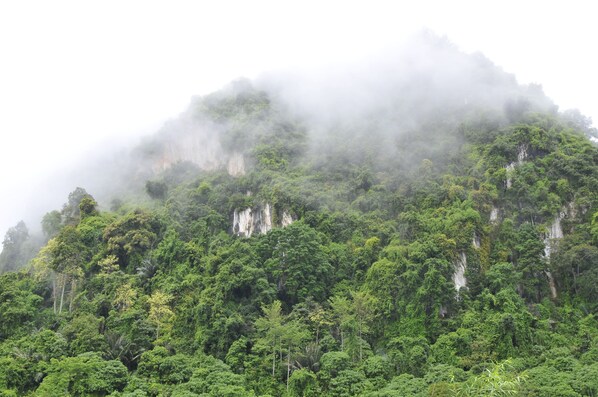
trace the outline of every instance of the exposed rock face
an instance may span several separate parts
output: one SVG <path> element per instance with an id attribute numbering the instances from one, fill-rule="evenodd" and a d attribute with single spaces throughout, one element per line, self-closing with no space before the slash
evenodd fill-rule
<path id="1" fill-rule="evenodd" d="M 187 161 L 195 164 L 200 168 L 206 170 L 212 170 L 220 168 L 224 165 L 222 161 L 227 158 L 218 138 L 217 127 L 209 123 L 199 123 L 187 118 L 182 119 L 166 124 L 162 134 L 154 144 L 156 148 L 152 155 L 153 159 L 152 169 L 156 172 L 165 170 L 178 162 Z"/>
<path id="2" fill-rule="evenodd" d="M 229 158 L 227 166 L 227 170 L 229 175 L 234 176 L 240 176 L 245 175 L 245 166 L 244 157 L 242 153 L 237 152 L 233 152 Z"/>
<path id="3" fill-rule="evenodd" d="M 236 209 L 233 216 L 233 233 L 237 235 L 242 236 L 249 237 L 253 232 L 253 222 L 252 209 L 248 208 L 240 211 Z"/>
<path id="4" fill-rule="evenodd" d="M 481 241 L 479 235 L 474 231 L 472 239 L 472 244 L 476 249 L 480 249 L 481 245 Z"/>
<path id="5" fill-rule="evenodd" d="M 506 188 L 508 189 L 512 187 L 512 176 L 511 176 L 515 169 L 515 163 L 513 162 L 505 166 L 507 175 L 505 183 L 506 183 Z"/>
<path id="6" fill-rule="evenodd" d="M 550 261 L 552 252 L 553 252 L 556 241 L 564 237 L 564 235 L 561 224 L 561 221 L 567 217 L 574 218 L 578 214 L 573 202 L 571 202 L 561 210 L 557 216 L 554 219 L 544 238 L 544 253 L 546 258 Z M 557 298 L 557 293 L 556 284 L 550 271 L 546 270 L 545 274 L 548 280 L 552 298 Z"/>
<path id="7" fill-rule="evenodd" d="M 528 157 L 528 147 L 526 144 L 522 144 L 518 147 L 517 162 L 512 162 L 505 166 L 507 174 L 507 178 L 505 182 L 507 189 L 511 188 L 512 184 L 512 174 L 514 171 L 516 166 L 522 165 Z"/>
<path id="8" fill-rule="evenodd" d="M 465 276 L 465 272 L 467 268 L 467 257 L 465 252 L 461 252 L 459 257 L 455 263 L 454 266 L 453 282 L 456 290 L 458 291 L 462 288 L 466 287 L 467 281 Z"/>
<path id="9" fill-rule="evenodd" d="M 293 223 L 293 219 L 291 215 L 286 211 L 285 210 L 282 214 L 281 221 L 281 226 L 284 227 L 288 226 Z"/>
<path id="10" fill-rule="evenodd" d="M 261 206 L 254 209 L 250 208 L 247 208 L 243 210 L 235 210 L 233 216 L 233 233 L 239 236 L 246 237 L 251 237 L 253 233 L 264 234 L 272 229 L 272 218 L 270 205 L 266 203 L 264 206 Z"/>
<path id="11" fill-rule="evenodd" d="M 544 240 L 545 250 L 545 256 L 549 259 L 553 249 L 553 245 L 555 240 L 563 238 L 563 233 L 561 225 L 561 220 L 564 219 L 567 214 L 566 211 L 561 211 L 555 218 L 548 231 L 546 235 Z"/>
<path id="12" fill-rule="evenodd" d="M 557 297 L 557 293 L 556 284 L 552 275 L 550 271 L 545 271 L 545 273 L 548 279 L 551 296 L 554 299 L 558 298 Z"/>
<path id="13" fill-rule="evenodd" d="M 265 204 L 255 207 L 242 210 L 235 210 L 233 214 L 233 225 L 232 230 L 235 235 L 243 237 L 250 237 L 254 234 L 265 234 L 275 226 L 272 220 L 272 209 L 269 203 L 265 203 Z M 279 226 L 285 227 L 294 222 L 291 214 L 286 211 L 283 211 Z"/>
<path id="14" fill-rule="evenodd" d="M 528 158 L 528 146 L 525 144 L 523 144 L 519 146 L 518 151 L 518 159 L 517 164 L 520 165 Z"/>
<path id="15" fill-rule="evenodd" d="M 548 231 L 544 240 L 544 250 L 545 256 L 550 262 L 550 257 L 554 246 L 555 240 L 563 237 L 563 232 L 561 226 L 561 220 L 565 217 L 566 213 L 562 210 L 555 218 Z M 557 298 L 557 294 L 556 285 L 551 273 L 548 269 L 544 272 L 547 277 L 552 298 L 555 299 Z"/>
<path id="16" fill-rule="evenodd" d="M 272 221 L 272 214 L 270 204 L 266 203 L 262 210 L 261 215 L 260 213 L 260 218 L 258 219 L 260 227 L 259 228 L 259 233 L 264 234 L 271 230 L 273 226 Z"/>
<path id="17" fill-rule="evenodd" d="M 498 208 L 493 206 L 493 207 L 490 213 L 490 222 L 494 223 L 498 221 L 498 216 L 499 212 Z"/>
<path id="18" fill-rule="evenodd" d="M 166 123 L 159 135 L 144 149 L 146 158 L 151 162 L 151 168 L 154 173 L 163 171 L 179 162 L 190 162 L 207 171 L 219 169 L 226 169 L 231 176 L 240 176 L 246 173 L 245 159 L 241 151 L 229 151 L 222 146 L 220 138 L 223 126 L 204 120 L 197 120 L 190 114 L 186 114 L 175 120 Z"/>
<path id="19" fill-rule="evenodd" d="M 571 218 L 576 218 L 577 216 L 577 212 L 578 212 L 574 202 L 569 202 L 567 206 L 566 207 L 566 212 L 568 217 Z M 583 210 L 582 213 L 584 212 Z"/>

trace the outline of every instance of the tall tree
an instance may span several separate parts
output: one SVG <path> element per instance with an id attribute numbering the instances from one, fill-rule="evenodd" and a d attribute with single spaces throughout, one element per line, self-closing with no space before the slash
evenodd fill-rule
<path id="1" fill-rule="evenodd" d="M 295 222 L 289 226 L 272 230 L 263 240 L 259 250 L 265 262 L 266 267 L 277 287 L 279 298 L 286 304 L 291 305 L 303 301 L 310 296 L 322 300 L 325 296 L 327 283 L 330 279 L 332 268 L 324 253 L 319 234 L 303 222 Z"/>
<path id="2" fill-rule="evenodd" d="M 14 271 L 21 267 L 29 260 L 26 249 L 26 244 L 29 238 L 29 233 L 26 224 L 21 220 L 17 225 L 8 229 L 8 230 L 3 241 L 3 249 L 0 255 L 0 273 L 7 271 Z"/>
<path id="3" fill-rule="evenodd" d="M 276 371 L 276 364 L 277 354 L 281 351 L 282 347 L 283 322 L 284 318 L 281 310 L 282 306 L 280 301 L 277 300 L 268 306 L 262 306 L 263 316 L 256 320 L 255 325 L 258 332 L 261 335 L 260 340 L 263 344 L 263 346 L 269 346 L 272 356 L 272 375 L 274 378 Z"/>
<path id="4" fill-rule="evenodd" d="M 156 332 L 156 340 L 160 335 L 161 331 L 163 334 L 167 333 L 170 329 L 174 320 L 174 313 L 170 307 L 170 303 L 172 300 L 172 296 L 160 291 L 155 291 L 148 300 L 149 308 L 149 313 L 148 320 L 155 326 Z"/>
<path id="5" fill-rule="evenodd" d="M 56 210 L 46 213 L 42 219 L 41 226 L 42 224 L 42 230 L 46 238 L 50 239 L 57 235 L 60 230 L 62 226 L 62 217 L 60 212 Z"/>
<path id="6" fill-rule="evenodd" d="M 286 354 L 286 386 L 288 390 L 291 373 L 294 363 L 293 358 L 303 342 L 307 339 L 309 334 L 304 324 L 283 314 L 281 309 L 282 305 L 280 301 L 275 301 L 270 305 L 262 307 L 263 316 L 257 319 L 255 323 L 259 336 L 258 343 L 271 351 L 272 357 L 272 377 L 276 376 L 276 367 L 277 355 L 281 362 Z"/>
<path id="7" fill-rule="evenodd" d="M 69 194 L 67 203 L 64 204 L 61 211 L 62 223 L 66 225 L 76 225 L 80 220 L 80 204 L 84 198 L 88 197 L 93 199 L 87 192 L 84 188 L 78 187 Z"/>
<path id="8" fill-rule="evenodd" d="M 51 257 L 50 267 L 56 274 L 53 297 L 54 297 L 54 312 L 60 314 L 63 309 L 65 294 L 68 285 L 70 284 L 69 294 L 70 296 L 69 311 L 71 311 L 74 298 L 77 288 L 78 282 L 83 275 L 83 271 L 82 267 L 86 258 L 86 247 L 81 241 L 80 235 L 77 229 L 71 225 L 67 225 L 61 231 L 52 244 L 50 253 Z"/>

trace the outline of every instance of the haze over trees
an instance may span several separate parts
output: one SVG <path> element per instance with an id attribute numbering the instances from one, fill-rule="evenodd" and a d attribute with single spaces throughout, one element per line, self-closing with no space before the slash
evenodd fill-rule
<path id="1" fill-rule="evenodd" d="M 596 133 L 588 119 L 574 111 L 560 113 L 538 86 L 522 86 L 480 54 L 464 55 L 444 40 L 425 34 L 400 52 L 335 74 L 270 74 L 256 81 L 238 80 L 212 94 L 194 99 L 187 110 L 132 151 L 111 183 L 127 185 L 108 201 L 97 200 L 84 189 L 75 186 L 62 209 L 48 212 L 41 221 L 44 236 L 34 242 L 23 222 L 7 231 L 0 260 L 0 391 L 7 396 L 419 396 L 596 396 L 598 388 L 598 148 L 587 138 Z"/>

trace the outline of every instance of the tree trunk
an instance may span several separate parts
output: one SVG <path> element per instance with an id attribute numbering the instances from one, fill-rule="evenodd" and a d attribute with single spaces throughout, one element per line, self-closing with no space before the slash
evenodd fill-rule
<path id="1" fill-rule="evenodd" d="M 573 284 L 575 293 L 578 294 L 577 276 L 579 275 L 579 263 L 578 263 L 576 268 L 576 272 L 575 270 L 572 271 L 573 275 Z"/>
<path id="2" fill-rule="evenodd" d="M 362 324 L 360 320 L 359 325 L 359 361 L 362 362 L 362 352 L 363 347 L 362 340 Z"/>
<path id="3" fill-rule="evenodd" d="M 286 388 L 288 394 L 289 385 L 290 371 L 291 350 L 291 346 L 290 344 L 288 348 L 287 361 L 287 371 Z"/>
<path id="4" fill-rule="evenodd" d="M 71 288 L 69 296 L 69 313 L 73 312 L 72 311 L 74 296 L 76 292 L 76 280 L 74 277 L 71 281 Z"/>
<path id="5" fill-rule="evenodd" d="M 319 324 L 316 328 L 316 347 L 319 347 Z"/>
<path id="6" fill-rule="evenodd" d="M 60 301 L 59 310 L 59 314 L 61 314 L 63 306 L 65 290 L 67 281 L 67 277 L 66 275 L 62 275 L 62 284 Z"/>
<path id="7" fill-rule="evenodd" d="M 53 301 L 53 309 L 55 315 L 57 312 L 57 281 L 56 276 L 54 273 L 52 280 L 52 285 L 53 289 L 52 293 Z"/>

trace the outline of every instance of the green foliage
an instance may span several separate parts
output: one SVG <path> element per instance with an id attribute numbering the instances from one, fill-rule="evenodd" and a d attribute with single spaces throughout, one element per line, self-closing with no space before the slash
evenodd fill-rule
<path id="1" fill-rule="evenodd" d="M 146 193 L 153 199 L 158 199 L 162 200 L 166 198 L 168 188 L 165 182 L 159 181 L 150 181 L 148 180 L 145 185 Z"/>
<path id="2" fill-rule="evenodd" d="M 313 229 L 301 222 L 296 222 L 286 228 L 276 229 L 264 236 L 259 247 L 260 255 L 272 281 L 277 287 L 277 293 L 279 298 L 289 306 L 305 300 L 308 296 L 321 300 L 326 297 L 326 286 L 331 277 L 331 267 L 324 253 L 320 237 Z"/>
<path id="3" fill-rule="evenodd" d="M 126 367 L 116 360 L 105 361 L 96 353 L 85 353 L 77 356 L 65 358 L 61 360 L 52 359 L 48 374 L 44 379 L 35 393 L 35 395 L 42 396 L 50 395 L 79 396 L 92 395 L 105 396 L 115 391 L 122 390 L 126 384 L 128 376 Z"/>
<path id="4" fill-rule="evenodd" d="M 31 257 L 27 243 L 29 239 L 29 234 L 28 229 L 24 222 L 20 221 L 19 223 L 7 231 L 2 244 L 2 250 L 0 253 L 0 273 L 17 270 L 25 265 Z"/>
<path id="5" fill-rule="evenodd" d="M 423 101 L 417 107 L 426 114 L 425 120 L 414 120 L 399 99 L 389 101 L 388 108 L 364 118 L 333 122 L 312 132 L 312 122 L 286 108 L 279 99 L 242 80 L 213 95 L 195 99 L 182 124 L 211 131 L 227 156 L 244 157 L 245 174 L 232 176 L 221 170 L 203 170 L 184 160 L 159 173 L 153 162 L 177 134 L 166 130 L 137 153 L 148 162 L 131 174 L 132 196 L 118 198 L 113 213 L 105 212 L 81 187 L 72 192 L 61 211 L 48 212 L 41 223 L 47 241 L 25 272 L 0 274 L 0 391 L 3 395 L 224 396 L 597 396 L 598 322 L 598 149 L 583 136 L 591 127 L 580 115 L 539 114 L 545 100 L 538 92 L 510 98 L 503 110 L 455 104 L 441 111 Z M 0 271 L 13 270 L 27 263 L 35 250 L 35 241 L 22 223 L 5 235 Z M 250 208 L 260 230 L 249 237 L 237 236 L 231 226 L 235 211 Z M 456 272 L 463 270 L 460 290 L 456 290 Z"/>
<path id="6" fill-rule="evenodd" d="M 43 298 L 34 292 L 32 280 L 23 274 L 17 273 L 8 273 L 0 276 L 0 317 L 3 319 L 0 322 L 0 342 L 10 337 L 17 336 L 31 328 L 36 318 L 39 306 Z"/>
<path id="7" fill-rule="evenodd" d="M 493 365 L 490 369 L 486 368 L 481 374 L 470 377 L 466 382 L 454 384 L 454 395 L 461 396 L 480 396 L 503 396 L 520 395 L 522 387 L 527 375 L 520 375 L 513 371 L 508 360 Z"/>
<path id="8" fill-rule="evenodd" d="M 88 213 L 83 215 L 88 215 L 95 210 L 95 201 L 82 187 L 77 187 L 74 191 L 69 194 L 67 203 L 64 204 L 61 213 L 61 220 L 63 225 L 76 225 L 81 219 L 81 205 L 83 202 L 83 209 Z"/>
<path id="9" fill-rule="evenodd" d="M 379 391 L 367 394 L 366 395 L 370 397 L 382 397 L 409 396 L 423 397 L 427 395 L 426 390 L 428 389 L 424 379 L 415 377 L 409 374 L 403 374 L 393 378 L 387 386 Z"/>
<path id="10" fill-rule="evenodd" d="M 46 238 L 49 239 L 55 236 L 59 231 L 61 227 L 61 221 L 62 221 L 60 212 L 56 210 L 46 213 L 42 219 L 42 229 Z"/>
<path id="11" fill-rule="evenodd" d="M 294 371 L 289 381 L 289 395 L 295 397 L 314 397 L 320 395 L 318 387 L 317 379 L 316 375 L 312 372 L 306 369 L 299 369 L 301 370 Z"/>
<path id="12" fill-rule="evenodd" d="M 103 238 L 107 245 L 107 251 L 117 257 L 121 266 L 140 265 L 142 255 L 148 250 L 153 247 L 161 231 L 161 224 L 157 217 L 153 214 L 141 211 L 135 211 L 128 214 L 124 217 L 107 226 L 104 231 Z"/>
<path id="13" fill-rule="evenodd" d="M 89 195 L 82 198 L 79 204 L 79 211 L 81 220 L 82 220 L 88 217 L 93 216 L 98 214 L 97 208 L 97 202 Z"/>
<path id="14" fill-rule="evenodd" d="M 62 327 L 61 332 L 68 341 L 70 353 L 74 356 L 88 352 L 96 352 L 101 353 L 107 350 L 107 346 L 105 338 L 100 332 L 103 322 L 101 318 L 97 318 L 90 314 L 81 314 L 70 321 Z"/>

